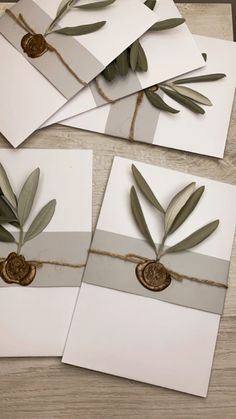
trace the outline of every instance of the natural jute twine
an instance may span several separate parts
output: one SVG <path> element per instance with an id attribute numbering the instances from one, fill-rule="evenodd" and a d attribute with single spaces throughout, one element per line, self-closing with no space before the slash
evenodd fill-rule
<path id="1" fill-rule="evenodd" d="M 141 256 L 134 254 L 129 254 L 123 255 L 111 252 L 98 250 L 96 249 L 90 249 L 90 253 L 103 256 L 107 256 L 113 258 L 118 259 L 136 264 L 149 261 L 152 262 L 153 260 L 149 258 Z M 181 274 L 169 269 L 165 267 L 167 271 L 171 276 L 171 277 L 177 281 L 181 281 L 185 279 L 188 280 L 199 283 L 223 288 L 227 289 L 228 287 L 227 285 L 222 283 L 211 280 L 200 278 L 184 275 L 186 274 Z"/>
<path id="2" fill-rule="evenodd" d="M 74 71 L 67 63 L 63 58 L 56 48 L 54 47 L 46 41 L 46 44 L 48 51 L 53 52 L 55 53 L 65 67 L 70 73 L 73 77 L 75 77 L 78 82 L 84 86 L 85 86 L 89 85 L 77 75 Z M 24 30 L 32 35 L 35 35 L 36 33 L 28 24 L 25 20 L 21 13 L 18 17 L 14 15 L 10 9 L 6 9 L 6 12 L 10 18 L 11 18 Z"/>

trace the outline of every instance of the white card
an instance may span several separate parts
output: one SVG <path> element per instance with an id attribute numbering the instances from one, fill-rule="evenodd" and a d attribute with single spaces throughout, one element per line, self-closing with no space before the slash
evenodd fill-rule
<path id="1" fill-rule="evenodd" d="M 92 192 L 92 152 L 87 150 L 13 150 L 1 149 L 1 162 L 7 173 L 15 193 L 18 194 L 27 176 L 39 166 L 41 172 L 38 189 L 30 217 L 25 226 L 24 231 L 28 229 L 30 223 L 39 210 L 50 200 L 55 198 L 57 202 L 54 216 L 44 232 L 27 243 L 23 247 L 21 253 L 27 260 L 55 261 L 66 264 L 85 264 L 91 238 Z M 48 265 L 43 263 L 42 267 L 38 268 L 34 281 L 28 286 L 23 286 L 5 283 L 0 276 L 0 326 L 1 334 L 0 357 L 33 356 L 61 356 L 64 346 L 84 269 L 65 266 Z M 17 251 L 14 243 L 1 243 L 0 258 L 7 257 L 8 253 Z M 10 225 L 6 228 L 18 237 L 18 232 Z"/>
<path id="2" fill-rule="evenodd" d="M 165 290 L 148 297 L 143 294 L 145 288 L 141 286 L 142 294 L 115 290 L 117 283 L 113 282 L 113 275 L 118 283 L 122 281 L 126 284 L 129 280 L 128 276 L 116 276 L 119 266 L 125 267 L 128 262 L 111 257 L 90 253 L 79 297 L 74 314 L 64 353 L 63 362 L 107 373 L 205 397 L 207 393 L 220 319 L 220 315 L 200 309 L 194 309 L 181 304 L 170 303 L 161 298 L 161 294 L 177 284 L 182 293 L 186 287 L 192 287 L 192 297 L 198 289 L 202 294 L 202 303 L 205 298 L 205 293 L 209 292 L 209 303 L 216 287 L 184 280 L 180 284 L 177 280 Z M 164 208 L 176 192 L 191 182 L 196 182 L 197 186 L 205 185 L 205 191 L 195 210 L 179 229 L 168 238 L 166 245 L 171 246 L 205 224 L 216 219 L 221 220 L 218 229 L 206 240 L 189 251 L 178 253 L 184 257 L 205 258 L 213 261 L 210 272 L 215 280 L 214 265 L 224 261 L 229 264 L 234 236 L 236 205 L 236 187 L 231 185 L 167 169 L 116 157 L 114 161 L 93 241 L 91 251 L 99 247 L 95 239 L 100 233 L 105 240 L 100 243 L 104 251 L 115 251 L 110 246 L 110 237 L 119 238 L 121 246 L 130 241 L 140 244 L 143 238 L 132 216 L 130 205 L 130 188 L 134 182 L 130 166 L 133 162 L 149 184 Z M 144 214 L 155 243 L 160 243 L 163 232 L 160 223 L 161 217 L 138 191 Z M 111 274 L 107 277 L 100 267 L 110 264 Z M 94 282 L 91 277 L 91 265 L 96 261 Z M 97 280 L 107 281 L 108 286 L 95 284 Z M 202 266 L 192 266 L 191 269 L 202 269 Z M 184 261 L 179 269 L 185 269 Z M 226 281 L 229 273 L 226 268 Z"/>
<path id="3" fill-rule="evenodd" d="M 0 104 L 1 108 L 0 125 L 0 131 L 15 148 L 20 144 L 71 98 L 71 93 L 67 97 L 63 94 L 39 71 L 34 66 L 35 61 L 28 62 L 22 53 L 22 49 L 18 50 L 9 43 L 6 38 L 0 35 L 1 66 L 0 73 Z M 80 61 L 76 61 L 74 57 L 70 59 L 75 60 L 73 69 L 82 79 L 88 83 L 119 54 L 154 24 L 156 20 L 155 14 L 137 0 L 118 0 L 113 4 L 99 10 L 91 11 L 73 11 L 68 13 L 60 22 L 61 27 L 82 25 L 106 20 L 107 22 L 100 30 L 83 36 L 69 37 L 76 48 L 80 48 L 84 55 Z M 40 8 L 43 12 L 43 19 L 54 19 L 60 0 L 54 0 L 49 1 L 46 0 L 23 0 L 16 5 L 18 9 L 24 3 L 25 13 L 24 18 L 30 18 L 27 13 L 31 14 L 30 4 Z M 65 42 L 65 35 L 55 34 L 48 37 L 48 42 L 52 39 L 56 42 Z M 74 94 L 79 92 L 84 86 L 70 75 L 75 86 L 73 90 Z M 50 56 L 54 53 L 48 52 L 40 57 L 34 59 L 41 63 Z M 58 72 L 57 67 L 51 77 L 56 77 Z M 61 62 L 59 62 L 61 71 L 66 71 Z M 119 24 L 122 20 L 122 38 L 120 34 L 121 28 Z M 15 30 L 19 30 L 19 25 L 14 23 Z M 34 30 L 39 31 L 36 21 Z M 5 19 L 7 15 L 3 15 L 0 20 Z M 135 26 L 132 22 L 135 14 Z M 41 23 L 42 31 L 46 28 Z M 61 88 L 65 87 L 61 81 Z M 66 55 L 68 50 L 64 47 Z M 21 40 L 19 36 L 18 45 Z M 12 24 L 12 19 L 8 21 Z M 26 33 L 22 31 L 22 36 Z"/>
<path id="4" fill-rule="evenodd" d="M 101 75 L 99 78 L 99 82 L 107 96 L 112 100 L 116 100 L 153 85 L 160 82 L 201 67 L 205 64 L 200 52 L 186 24 L 184 24 L 176 28 L 164 31 L 144 34 L 141 40 L 141 43 L 145 51 L 148 61 L 148 72 L 144 73 L 136 72 L 136 74 L 130 73 L 123 81 L 120 77 L 112 83 L 106 83 Z M 43 125 L 46 126 L 66 119 L 107 103 L 97 92 L 94 82 L 89 87 L 83 90 L 80 94 L 76 96 L 65 106 Z M 173 0 L 159 0 L 154 10 L 156 14 L 158 21 L 173 18 L 179 18 L 180 14 Z"/>
<path id="5" fill-rule="evenodd" d="M 215 82 L 191 84 L 187 85 L 207 96 L 212 101 L 213 106 L 205 107 L 206 115 L 196 115 L 163 94 L 166 102 L 175 108 L 180 109 L 180 113 L 174 115 L 156 110 L 149 104 L 144 111 L 139 113 L 134 134 L 134 140 L 162 146 L 216 157 L 223 159 L 235 92 L 236 76 L 236 46 L 234 42 L 227 41 L 195 35 L 195 39 L 201 51 L 207 53 L 207 63 L 205 67 L 187 75 L 187 77 L 196 76 L 213 73 L 226 73 L 226 78 Z M 114 104 L 110 104 L 63 121 L 62 124 L 73 127 L 120 137 L 128 139 L 130 126 L 133 112 L 137 95 L 133 95 L 133 97 L 125 98 Z M 152 116 L 158 120 L 153 122 L 153 129 L 147 129 L 149 125 L 142 123 L 145 119 L 145 111 L 148 112 L 148 118 L 152 110 Z M 130 111 L 125 113 L 119 117 L 121 109 Z"/>

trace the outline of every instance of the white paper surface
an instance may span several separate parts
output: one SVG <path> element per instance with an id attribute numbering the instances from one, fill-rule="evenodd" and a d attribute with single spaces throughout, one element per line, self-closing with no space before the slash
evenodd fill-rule
<path id="1" fill-rule="evenodd" d="M 74 314 L 64 353 L 63 362 L 173 389 L 205 397 L 207 393 L 220 318 L 219 315 L 175 305 L 148 298 L 83 283 Z M 205 184 L 206 190 L 197 208 L 168 242 L 168 245 L 179 240 L 199 227 L 216 218 L 220 218 L 220 227 L 212 236 L 191 250 L 204 254 L 224 258 L 229 260 L 233 242 L 236 217 L 236 187 L 234 186 L 138 162 L 134 162 L 154 191 L 164 208 L 175 193 L 191 181 L 197 181 L 197 186 Z M 131 175 L 131 160 L 116 157 L 114 161 L 97 227 L 99 229 L 136 238 L 141 237 L 131 215 L 129 197 L 130 186 L 133 182 Z M 145 216 L 155 241 L 160 241 L 160 224 L 157 220 L 157 214 L 149 204 L 139 194 Z"/>
<path id="2" fill-rule="evenodd" d="M 187 72 L 200 67 L 205 64 L 194 40 L 185 23 L 176 28 L 170 30 L 154 33 L 150 33 L 146 34 L 142 37 L 141 42 L 147 56 L 149 68 L 147 73 L 136 73 L 143 89 L 157 83 Z M 97 107 L 89 86 L 83 91 L 83 95 L 78 94 L 71 100 L 43 125 L 46 126 L 58 122 Z M 172 0 L 159 0 L 155 10 L 157 20 L 180 17 L 180 13 Z M 133 86 L 129 89 L 127 85 L 127 91 L 126 96 L 134 92 Z"/>
<path id="3" fill-rule="evenodd" d="M 197 115 L 188 110 L 165 95 L 166 102 L 175 108 L 180 109 L 180 113 L 175 115 L 164 112 L 161 112 L 159 118 L 153 143 L 157 145 L 216 157 L 223 158 L 225 149 L 233 102 L 235 94 L 236 74 L 236 43 L 227 41 L 195 35 L 194 37 L 198 45 L 200 50 L 206 52 L 208 56 L 206 67 L 190 73 L 195 76 L 219 72 L 225 73 L 227 77 L 219 81 L 207 83 L 199 83 L 187 85 L 207 96 L 213 103 L 213 107 L 205 107 L 206 112 L 205 115 Z M 63 125 L 104 133 L 110 110 L 112 105 L 109 104 L 66 120 L 62 122 Z"/>
<path id="4" fill-rule="evenodd" d="M 0 35 L 1 66 L 0 71 L 0 131 L 15 148 L 20 144 L 47 119 L 57 111 L 67 101 L 45 77 L 36 69 L 9 43 Z M 107 19 L 107 23 L 98 33 L 75 38 L 92 52 L 105 66 L 124 50 L 131 43 L 145 32 L 156 20 L 155 14 L 137 0 L 119 0 L 110 7 L 105 8 L 101 11 L 79 12 L 72 12 L 65 16 L 60 23 L 66 26 L 73 26 Z M 54 19 L 60 0 L 34 0 L 41 7 Z M 118 35 L 120 29 L 121 15 L 122 17 L 122 37 Z M 133 18 L 134 14 L 137 24 L 133 25 Z"/>
<path id="5" fill-rule="evenodd" d="M 91 232 L 92 194 L 92 152 L 85 150 L 9 150 L 1 149 L 0 160 L 9 174 L 10 181 L 16 192 L 22 187 L 25 177 L 32 170 L 40 166 L 41 172 L 39 190 L 35 200 L 35 204 L 32 211 L 34 215 L 50 199 L 57 198 L 57 205 L 54 217 L 45 231 L 64 232 Z M 0 287 L 0 327 L 1 335 L 0 356 L 60 356 L 63 350 L 79 288 L 75 287 L 50 288 L 8 287 Z M 0 248 L 4 248 L 2 242 Z"/>

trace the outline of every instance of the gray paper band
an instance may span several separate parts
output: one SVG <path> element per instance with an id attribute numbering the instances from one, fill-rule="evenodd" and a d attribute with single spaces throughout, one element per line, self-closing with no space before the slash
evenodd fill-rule
<path id="1" fill-rule="evenodd" d="M 101 88 L 110 100 L 115 101 L 126 96 L 141 90 L 142 86 L 136 74 L 130 71 L 127 76 L 123 78 L 118 76 L 114 81 L 110 82 L 106 81 L 103 76 L 99 76 L 98 81 Z M 96 86 L 95 82 L 92 82 L 89 86 L 93 95 L 95 102 L 98 107 L 102 105 L 107 104 L 107 102 L 99 93 Z"/>
<path id="2" fill-rule="evenodd" d="M 129 139 L 130 129 L 136 105 L 136 102 L 138 94 L 136 94 L 127 97 L 112 104 L 108 117 L 105 129 L 105 134 L 119 137 Z M 134 135 L 134 140 L 147 143 L 152 144 L 155 134 L 160 114 L 159 110 L 150 104 L 144 93 L 142 104 L 139 108 L 135 124 Z M 161 96 L 164 95 L 157 93 Z"/>
<path id="3" fill-rule="evenodd" d="M 31 241 L 25 244 L 22 250 L 22 253 L 27 260 L 36 260 L 59 261 L 60 263 L 79 264 L 84 264 L 86 263 L 91 240 L 91 233 L 87 232 L 47 232 L 40 235 Z M 79 287 L 83 276 L 84 268 L 74 268 L 44 264 L 41 268 L 37 269 L 37 273 L 35 278 L 30 287 Z M 6 257 L 11 252 L 15 251 L 15 245 L 4 243 L 0 248 L 0 257 Z M 8 287 L 19 286 L 5 283 L 0 277 L 0 287 Z"/>
<path id="4" fill-rule="evenodd" d="M 24 57 L 28 61 L 48 79 L 53 85 L 66 99 L 70 99 L 84 87 L 69 71 L 63 64 L 54 52 L 47 52 L 40 57 L 32 59 L 25 54 L 21 47 L 21 40 L 26 32 L 5 13 L 0 19 L 0 32 Z M 104 66 L 83 46 L 72 37 L 58 34 L 51 34 L 45 39 L 57 49 L 65 61 L 82 80 L 88 83 L 98 74 L 104 69 Z M 52 18 L 45 13 L 38 5 L 31 0 L 22 0 L 10 9 L 17 16 L 21 13 L 27 22 L 36 33 L 44 33 L 46 29 L 52 21 Z"/>
<path id="5" fill-rule="evenodd" d="M 172 280 L 171 286 L 160 292 L 154 292 L 150 291 L 141 285 L 136 277 L 135 270 L 136 265 L 130 262 L 124 261 L 106 256 L 93 254 L 91 253 L 89 257 L 83 280 L 84 282 L 98 286 L 109 288 L 159 300 L 209 312 L 219 314 L 223 312 L 226 289 L 198 283 L 187 280 L 180 281 Z M 188 251 L 177 254 L 167 255 L 162 258 L 162 263 L 168 268 L 182 274 L 212 280 L 226 284 L 228 279 L 229 265 L 229 261 L 224 260 Z M 132 253 L 149 258 L 155 258 L 152 250 L 146 241 L 132 238 L 117 234 L 97 230 L 94 237 L 92 245 L 92 249 L 117 253 L 123 255 Z"/>

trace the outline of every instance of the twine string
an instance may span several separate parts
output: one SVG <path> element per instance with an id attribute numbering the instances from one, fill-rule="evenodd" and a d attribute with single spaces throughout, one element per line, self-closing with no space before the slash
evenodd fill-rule
<path id="1" fill-rule="evenodd" d="M 46 46 L 48 50 L 48 51 L 53 52 L 55 53 L 61 62 L 70 73 L 78 82 L 84 86 L 87 86 L 88 84 L 78 76 L 75 72 L 68 64 L 64 59 L 57 49 L 46 41 Z M 6 9 L 6 12 L 10 18 L 11 18 L 24 30 L 32 35 L 36 34 L 34 30 L 30 27 L 22 15 L 20 13 L 18 17 L 14 15 L 10 9 Z"/>
<path id="2" fill-rule="evenodd" d="M 83 268 L 87 265 L 85 264 L 75 264 L 64 262 L 57 261 L 41 260 L 30 260 L 32 261 L 27 261 L 28 263 L 37 267 L 38 268 L 44 267 L 42 266 L 45 265 L 50 265 L 64 267 L 72 268 L 77 269 Z M 7 259 L 5 258 L 0 258 L 0 262 L 3 262 Z"/>
<path id="3" fill-rule="evenodd" d="M 142 91 L 140 91 L 137 96 L 136 101 L 135 107 L 131 123 L 129 135 L 129 139 L 130 141 L 134 141 L 135 126 L 139 110 L 141 105 L 143 101 L 144 96 L 144 92 Z"/>
<path id="4" fill-rule="evenodd" d="M 108 97 L 102 88 L 97 77 L 96 76 L 95 81 L 96 88 L 101 97 L 107 102 L 110 103 L 114 103 L 114 101 Z"/>
<path id="5" fill-rule="evenodd" d="M 90 249 L 90 253 L 103 256 L 106 256 L 117 259 L 130 262 L 135 264 L 149 261 L 153 261 L 153 259 L 134 254 L 129 254 L 123 255 L 116 253 L 94 249 Z M 176 272 L 165 267 L 167 271 L 171 276 L 171 277 L 177 281 L 181 281 L 185 279 L 188 280 L 199 283 L 223 288 L 227 289 L 228 287 L 227 285 L 216 281 L 203 278 L 201 278 L 190 276 Z"/>

